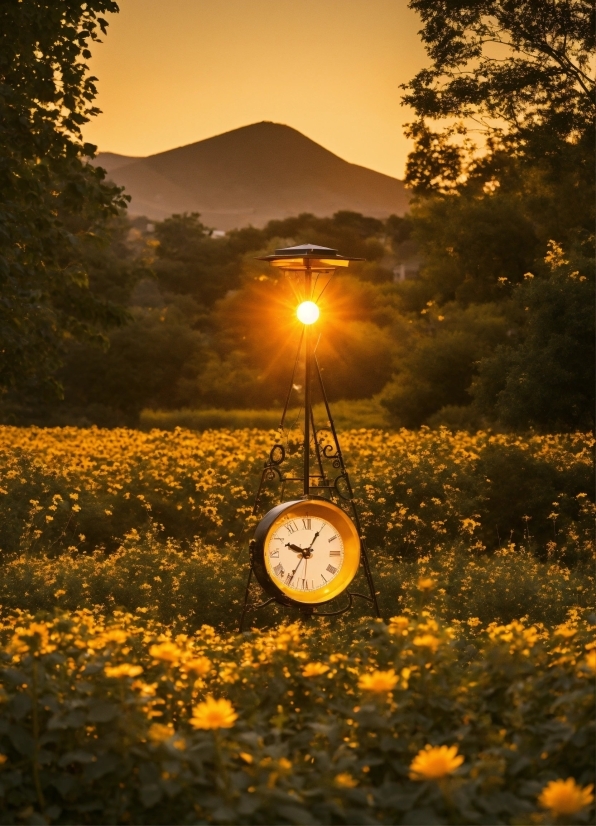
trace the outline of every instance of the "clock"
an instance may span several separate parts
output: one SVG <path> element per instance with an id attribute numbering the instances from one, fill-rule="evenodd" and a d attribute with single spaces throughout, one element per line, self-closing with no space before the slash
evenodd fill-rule
<path id="1" fill-rule="evenodd" d="M 320 497 L 307 497 L 277 505 L 265 515 L 257 527 L 251 547 L 253 569 L 260 584 L 269 595 L 284 605 L 319 605 L 330 601 L 345 591 L 357 573 L 360 562 L 361 544 L 356 527 L 346 513 L 333 503 Z"/>

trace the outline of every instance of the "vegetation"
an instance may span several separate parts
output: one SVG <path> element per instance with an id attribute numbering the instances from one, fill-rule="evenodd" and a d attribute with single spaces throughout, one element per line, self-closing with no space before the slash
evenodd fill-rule
<path id="1" fill-rule="evenodd" d="M 412 209 L 412 224 L 425 258 L 420 285 L 412 285 L 412 301 L 435 301 L 442 316 L 465 309 L 474 316 L 480 310 L 490 322 L 473 347 L 466 342 L 467 324 L 448 346 L 443 366 L 453 373 L 460 397 L 442 412 L 436 407 L 435 419 L 473 425 L 487 419 L 515 428 L 573 429 L 580 407 L 586 426 L 593 427 L 592 379 L 594 366 L 593 324 L 594 267 L 594 80 L 588 69 L 594 53 L 594 7 L 580 0 L 562 3 L 492 1 L 473 4 L 463 0 L 445 4 L 414 0 L 410 4 L 423 18 L 422 38 L 431 62 L 406 87 L 404 101 L 413 107 L 417 118 L 409 128 L 416 145 L 408 160 L 406 179 L 418 197 Z M 389 403 L 397 417 L 408 416 L 411 424 L 436 403 L 445 397 L 432 369 L 441 357 L 432 346 L 432 326 L 411 369 L 408 358 L 398 371 Z M 421 394 L 410 389 L 422 360 L 432 365 L 420 378 Z M 522 284 L 528 273 L 537 279 L 532 287 Z M 586 301 L 586 317 L 578 308 Z"/>
<path id="2" fill-rule="evenodd" d="M 103 170 L 92 168 L 85 160 L 96 148 L 81 141 L 81 126 L 99 111 L 92 106 L 96 78 L 88 77 L 86 61 L 91 55 L 89 49 L 108 25 L 101 15 L 119 8 L 110 0 L 35 2 L 6 1 L 0 9 L 0 94 L 2 117 L 0 136 L 0 286 L 2 293 L 0 308 L 0 394 L 15 393 L 21 401 L 32 395 L 37 399 L 56 387 L 55 378 L 68 339 L 102 339 L 102 331 L 124 322 L 126 314 L 120 306 L 89 289 L 89 262 L 109 236 L 109 221 L 127 202 L 118 189 L 105 183 Z"/>
<path id="3" fill-rule="evenodd" d="M 1 734 L 3 809 L 7 823 L 29 818 L 30 822 L 123 823 L 512 823 L 589 822 L 592 793 L 592 724 L 594 648 L 579 615 L 552 630 L 520 622 L 491 626 L 442 625 L 423 612 L 419 618 L 396 615 L 389 624 L 371 623 L 354 628 L 349 646 L 342 635 L 294 624 L 241 636 L 219 635 L 207 625 L 192 635 L 178 635 L 145 617 L 119 612 L 110 617 L 85 610 L 40 621 L 22 613 L 7 616 L 2 625 L 4 704 Z"/>
<path id="4" fill-rule="evenodd" d="M 478 166 L 499 174 L 505 155 L 528 162 L 527 172 L 541 160 L 554 171 L 566 159 L 575 161 L 575 174 L 588 170 L 593 141 L 595 102 L 595 83 L 589 67 L 595 44 L 593 7 L 582 0 L 554 4 L 532 1 L 489 0 L 476 4 L 458 0 L 447 5 L 438 5 L 429 0 L 410 0 L 410 5 L 423 19 L 422 38 L 431 62 L 406 85 L 405 102 L 412 106 L 419 118 L 409 129 L 418 142 L 408 161 L 408 178 L 419 190 L 438 191 L 457 190 L 462 179 Z M 477 159 L 477 138 L 484 138 L 487 155 Z M 432 133 L 429 121 L 441 130 Z M 453 118 L 463 121 L 453 125 Z"/>
<path id="5" fill-rule="evenodd" d="M 593 43 L 593 9 L 581 0 L 560 3 L 490 0 L 485 3 L 410 1 L 421 17 L 431 65 L 409 83 L 406 98 L 416 113 L 407 177 L 414 193 L 410 215 L 379 220 L 346 211 L 327 218 L 304 215 L 215 237 L 196 215 L 176 215 L 151 227 L 145 219 L 127 220 L 123 195 L 86 161 L 95 149 L 80 142 L 80 127 L 94 113 L 95 86 L 85 64 L 115 2 L 7 0 L 0 10 L 0 288 L 0 413 L 2 421 L 43 427 L 1 427 L 0 452 L 0 820 L 4 823 L 572 824 L 593 822 L 593 692 L 596 669 L 593 549 L 593 437 L 593 100 L 586 66 Z M 367 260 L 334 279 L 320 302 L 326 329 L 317 347 L 355 487 L 384 620 L 371 620 L 363 603 L 347 614 L 310 624 L 294 609 L 272 606 L 250 617 L 251 631 L 236 633 L 247 575 L 247 542 L 259 517 L 252 509 L 255 486 L 275 437 L 284 439 L 290 468 L 301 463 L 300 433 L 292 430 L 304 389 L 295 385 L 287 431 L 256 429 L 276 426 L 299 333 L 288 283 L 254 262 L 262 251 L 308 240 Z M 417 250 L 423 262 L 418 277 L 396 282 L 396 265 Z M 469 130 L 474 118 L 484 125 L 484 145 L 476 146 Z M 275 503 L 280 491 L 267 488 L 261 507 Z"/>
<path id="6" fill-rule="evenodd" d="M 84 158 L 95 150 L 80 143 L 80 125 L 94 115 L 95 79 L 87 75 L 89 46 L 107 26 L 100 14 L 116 10 L 116 4 L 63 2 L 56 4 L 9 3 L 2 12 L 3 32 L 19 31 L 19 44 L 8 34 L 0 45 L 0 66 L 7 118 L 0 145 L 5 161 L 2 205 L 5 317 L 0 328 L 4 366 L 0 414 L 6 423 L 138 425 L 142 410 L 273 410 L 283 402 L 298 336 L 293 294 L 284 279 L 255 261 L 256 256 L 277 246 L 305 242 L 322 243 L 367 261 L 337 275 L 321 301 L 325 329 L 318 350 L 332 401 L 374 399 L 383 404 L 392 427 L 438 426 L 567 432 L 594 427 L 593 82 L 587 70 L 593 43 L 592 8 L 581 0 L 564 3 L 456 2 L 447 6 L 414 0 L 431 63 L 407 85 L 404 100 L 413 107 L 415 148 L 408 161 L 407 180 L 414 195 L 409 215 L 382 221 L 347 211 L 325 218 L 306 214 L 214 237 L 198 215 L 176 215 L 152 226 L 142 218 L 129 223 L 122 213 L 125 201 Z M 397 266 L 415 251 L 422 263 L 417 277 L 396 283 Z M 63 387 L 64 401 L 47 398 L 47 386 Z M 291 403 L 301 404 L 299 386 Z"/>
<path id="7" fill-rule="evenodd" d="M 281 410 L 263 410 L 206 408 L 198 410 L 180 410 L 168 411 L 142 410 L 139 419 L 140 428 L 144 430 L 158 429 L 173 430 L 177 427 L 186 428 L 200 431 L 219 428 L 232 429 L 254 428 L 263 429 L 275 429 L 280 426 Z M 390 425 L 386 410 L 377 398 L 335 402 L 333 406 L 333 417 L 335 426 L 339 430 L 366 428 L 384 429 Z M 323 403 L 314 404 L 313 410 L 316 422 L 325 422 L 327 417 Z M 293 424 L 301 418 L 302 410 L 295 408 L 287 411 L 287 421 Z"/>
<path id="8" fill-rule="evenodd" d="M 4 709 L 0 726 L 0 792 L 7 821 L 58 822 L 396 823 L 516 823 L 589 822 L 594 655 L 593 613 L 591 438 L 583 435 L 518 437 L 483 433 L 346 431 L 342 439 L 349 465 L 358 468 L 357 491 L 386 624 L 368 620 L 366 608 L 310 627 L 292 609 L 272 608 L 250 620 L 277 629 L 235 634 L 247 572 L 246 541 L 256 520 L 251 507 L 255 482 L 274 435 L 273 431 L 154 431 L 3 428 L 0 460 L 3 576 L 0 586 L 2 652 L 0 679 Z"/>

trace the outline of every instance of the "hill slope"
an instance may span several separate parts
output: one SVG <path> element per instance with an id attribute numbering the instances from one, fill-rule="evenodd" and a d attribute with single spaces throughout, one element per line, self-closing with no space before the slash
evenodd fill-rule
<path id="1" fill-rule="evenodd" d="M 133 216 L 142 214 L 154 219 L 162 219 L 176 212 L 198 211 L 207 225 L 224 230 L 248 225 L 261 226 L 270 220 L 308 212 L 327 217 L 339 210 L 351 210 L 382 219 L 392 213 L 403 214 L 408 205 L 408 196 L 401 181 L 363 167 L 348 163 L 291 127 L 269 122 L 262 122 L 234 130 L 199 142 L 143 158 L 131 158 L 113 153 L 99 153 L 94 163 L 107 169 L 110 178 L 124 187 L 132 199 L 130 211 Z"/>

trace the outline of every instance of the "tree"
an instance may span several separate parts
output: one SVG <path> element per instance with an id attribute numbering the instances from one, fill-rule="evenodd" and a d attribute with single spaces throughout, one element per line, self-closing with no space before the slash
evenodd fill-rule
<path id="1" fill-rule="evenodd" d="M 594 425 L 595 394 L 594 389 L 594 291 L 593 260 L 578 256 L 566 258 L 560 246 L 552 241 L 545 262 L 549 271 L 548 276 L 539 278 L 528 272 L 524 281 L 512 294 L 521 314 L 527 316 L 527 323 L 522 327 L 520 339 L 512 345 L 501 345 L 479 363 L 479 374 L 472 387 L 476 407 L 483 413 L 497 418 L 506 425 L 515 428 L 533 427 L 543 430 L 593 429 Z"/>
<path id="2" fill-rule="evenodd" d="M 68 407 L 52 411 L 57 420 L 68 421 L 91 421 L 105 425 L 137 426 L 139 414 L 143 408 L 175 408 L 195 406 L 200 399 L 197 376 L 203 368 L 207 357 L 205 337 L 189 324 L 184 309 L 172 304 L 166 307 L 136 307 L 132 309 L 132 322 L 110 332 L 110 348 L 105 352 L 84 342 L 76 344 L 70 348 L 64 370 L 64 382 Z"/>
<path id="3" fill-rule="evenodd" d="M 432 301 L 423 311 L 421 321 L 411 318 L 393 330 L 397 343 L 394 363 L 395 375 L 383 390 L 381 401 L 397 425 L 412 428 L 426 423 L 444 408 L 461 408 L 471 404 L 469 389 L 475 374 L 478 360 L 489 353 L 507 338 L 508 323 L 504 308 L 496 304 L 473 304 L 464 309 L 455 301 L 440 308 Z"/>
<path id="4" fill-rule="evenodd" d="M 109 220 L 127 204 L 119 189 L 104 183 L 104 171 L 86 163 L 96 148 L 82 141 L 81 126 L 99 111 L 91 104 L 96 94 L 95 78 L 88 75 L 89 46 L 108 28 L 102 13 L 119 11 L 113 0 L 6 0 L 0 6 L 0 294 L 0 389 L 18 391 L 52 385 L 67 340 L 87 338 L 102 339 L 102 331 L 123 322 L 127 314 L 113 302 L 98 296 L 89 287 L 88 256 L 109 237 Z"/>
<path id="5" fill-rule="evenodd" d="M 594 7 L 583 0 L 411 0 L 409 6 L 420 14 L 423 26 L 421 34 L 431 61 L 405 88 L 404 102 L 415 108 L 416 120 L 408 126 L 415 145 L 408 159 L 406 179 L 415 194 L 411 214 L 411 237 L 419 243 L 423 263 L 419 280 L 398 285 L 406 311 L 419 312 L 430 302 L 436 302 L 445 316 L 452 301 L 466 312 L 453 320 L 450 336 L 429 333 L 412 319 L 413 348 L 397 358 L 395 379 L 385 392 L 385 402 L 399 422 L 486 420 L 510 427 L 572 428 L 589 425 L 592 420 L 593 377 L 591 373 L 593 321 L 586 266 L 574 268 L 582 274 L 576 278 L 544 267 L 546 248 L 578 251 L 589 260 L 594 243 L 594 82 L 589 70 L 594 51 Z M 467 312 L 500 316 L 501 338 L 470 333 Z M 465 410 L 474 395 L 473 409 Z"/>
<path id="6" fill-rule="evenodd" d="M 419 13 L 423 23 L 422 36 L 432 63 L 405 85 L 404 102 L 414 108 L 418 120 L 409 127 L 417 145 L 408 162 L 407 180 L 420 191 L 454 189 L 476 165 L 474 159 L 475 141 L 462 142 L 462 135 L 469 137 L 472 129 L 486 139 L 489 159 L 491 163 L 503 148 L 534 161 L 546 155 L 554 159 L 570 146 L 582 146 L 589 156 L 593 147 L 595 104 L 595 84 L 589 70 L 594 48 L 594 5 L 586 0 L 450 0 L 444 3 L 433 0 L 410 0 L 410 7 Z M 485 156 L 478 165 L 490 174 L 491 165 Z M 434 133 L 428 122 L 446 124 L 440 131 Z M 454 118 L 464 120 L 454 125 Z"/>

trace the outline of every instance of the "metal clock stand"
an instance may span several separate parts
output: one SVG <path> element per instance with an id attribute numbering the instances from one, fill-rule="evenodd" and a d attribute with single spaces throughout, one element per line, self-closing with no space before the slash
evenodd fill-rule
<path id="1" fill-rule="evenodd" d="M 368 595 L 349 590 L 345 592 L 347 604 L 335 611 L 319 611 L 315 606 L 303 605 L 298 609 L 306 617 L 327 617 L 340 615 L 352 608 L 356 597 L 370 603 L 376 616 L 381 617 L 369 561 L 367 547 L 351 482 L 345 464 L 312 339 L 312 329 L 305 323 L 302 332 L 279 428 L 280 437 L 270 450 L 268 459 L 264 465 L 252 512 L 254 516 L 261 511 L 262 495 L 267 483 L 277 481 L 280 485 L 280 502 L 283 502 L 286 485 L 302 484 L 303 499 L 323 497 L 332 501 L 351 516 L 360 540 L 360 560 L 368 587 Z M 313 273 L 317 271 L 310 266 L 312 257 L 320 259 L 323 255 L 331 260 L 323 262 L 316 260 L 316 264 L 326 263 L 328 273 L 336 263 L 331 254 L 340 258 L 335 250 L 308 245 L 276 251 L 276 255 L 263 260 L 280 259 L 281 253 L 288 257 L 299 252 L 304 266 L 298 270 L 304 278 L 303 294 L 308 300 L 313 296 Z M 290 432 L 286 423 L 300 356 L 304 346 L 304 402 L 302 422 L 303 436 L 302 443 L 290 445 Z M 247 614 L 261 609 L 276 601 L 275 596 L 258 603 L 250 602 L 250 589 L 254 574 L 253 558 L 254 540 L 249 543 L 250 565 L 239 626 L 242 633 Z M 328 421 L 324 426 L 317 426 L 313 410 L 312 391 L 313 377 L 316 382 Z M 291 456 L 302 452 L 302 471 L 288 466 Z"/>

